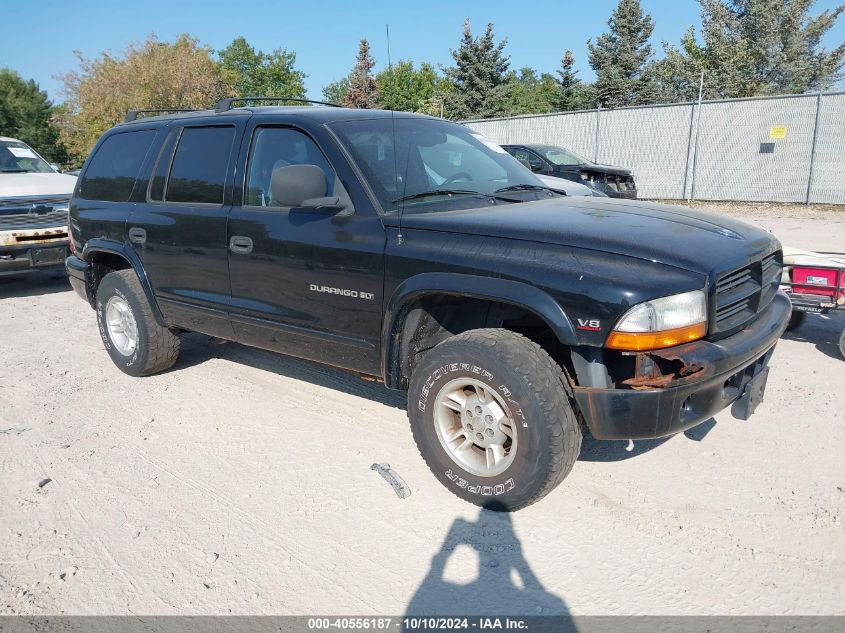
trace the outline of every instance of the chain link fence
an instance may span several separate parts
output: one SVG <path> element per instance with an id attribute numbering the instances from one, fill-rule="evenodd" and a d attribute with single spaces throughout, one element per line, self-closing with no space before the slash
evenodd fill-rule
<path id="1" fill-rule="evenodd" d="M 541 143 L 563 146 L 594 161 L 630 168 L 634 173 L 640 198 L 683 199 L 845 204 L 845 92 L 711 101 L 665 105 L 520 116 L 495 119 L 464 121 L 471 128 L 500 144 Z"/>

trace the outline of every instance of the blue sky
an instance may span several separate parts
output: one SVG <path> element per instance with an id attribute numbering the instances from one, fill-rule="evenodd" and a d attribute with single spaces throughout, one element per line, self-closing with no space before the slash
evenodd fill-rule
<path id="1" fill-rule="evenodd" d="M 119 54 L 130 42 L 143 40 L 150 32 L 167 41 L 186 31 L 213 48 L 220 49 L 241 34 L 255 47 L 266 50 L 284 47 L 297 53 L 297 67 L 307 73 L 306 85 L 310 97 L 320 99 L 322 86 L 348 73 L 354 61 L 359 38 L 368 37 L 379 69 L 387 64 L 385 24 L 390 24 L 392 60 L 410 59 L 448 65 L 452 62 L 449 49 L 457 46 L 464 18 L 470 18 L 476 33 L 492 20 L 498 37 L 507 36 L 512 68 L 531 66 L 542 72 L 556 71 L 564 49 L 573 49 L 582 79 L 594 77 L 587 61 L 586 39 L 603 33 L 616 0 L 564 1 L 533 0 L 468 2 L 432 0 L 413 2 L 371 0 L 363 2 L 260 0 L 205 0 L 200 2 L 173 0 L 146 0 L 141 3 L 121 3 L 91 0 L 14 2 L 2 0 L 3 35 L 0 41 L 0 64 L 36 80 L 54 100 L 61 100 L 57 75 L 77 68 L 73 50 L 91 58 L 106 49 Z M 655 18 L 654 46 L 659 51 L 661 41 L 678 42 L 686 27 L 699 24 L 699 5 L 693 0 L 642 0 L 643 8 Z M 828 49 L 845 41 L 845 15 L 824 39 Z M 815 12 L 834 7 L 838 0 L 816 0 Z"/>

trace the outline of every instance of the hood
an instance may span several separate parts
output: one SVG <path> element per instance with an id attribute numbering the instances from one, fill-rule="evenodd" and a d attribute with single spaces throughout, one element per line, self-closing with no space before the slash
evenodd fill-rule
<path id="1" fill-rule="evenodd" d="M 778 241 L 765 231 L 728 217 L 663 204 L 607 198 L 584 197 L 580 198 L 556 198 L 531 202 L 436 213 L 403 214 L 401 228 L 473 234 L 508 239 L 518 239 L 610 253 L 661 263 L 694 272 L 709 275 L 739 267 L 779 249 Z M 393 214 L 385 217 L 385 224 L 396 227 L 397 217 Z"/>
<path id="2" fill-rule="evenodd" d="M 70 198 L 78 178 L 69 175 L 56 173 L 33 173 L 0 173 L 0 198 L 27 196 L 54 195 L 66 195 Z"/>
<path id="3" fill-rule="evenodd" d="M 579 166 L 579 170 L 618 176 L 629 176 L 632 174 L 631 170 L 615 166 L 592 163 L 588 163 Z"/>
<path id="4" fill-rule="evenodd" d="M 556 190 L 562 190 L 569 196 L 595 196 L 595 191 L 585 185 L 569 180 L 557 177 L 539 174 L 534 175 L 546 186 Z"/>

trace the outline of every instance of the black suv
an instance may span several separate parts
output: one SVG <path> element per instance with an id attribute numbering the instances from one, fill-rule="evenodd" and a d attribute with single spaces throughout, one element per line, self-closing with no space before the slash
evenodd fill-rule
<path id="1" fill-rule="evenodd" d="M 566 198 L 544 187 L 529 170 L 496 145 L 462 125 L 418 115 L 316 106 L 231 107 L 228 101 L 211 110 L 138 119 L 117 126 L 102 136 L 83 168 L 70 208 L 71 255 L 66 263 L 73 287 L 96 311 L 103 343 L 116 366 L 133 377 L 171 368 L 180 352 L 180 333 L 191 331 L 305 358 L 377 378 L 393 389 L 407 390 L 411 429 L 424 459 L 442 484 L 469 502 L 514 510 L 540 499 L 561 482 L 577 459 L 584 425 L 599 439 L 650 438 L 672 434 L 697 424 L 733 403 L 734 415 L 747 418 L 762 397 L 770 355 L 790 316 L 790 301 L 779 289 L 781 246 L 769 233 L 730 219 L 663 205 L 598 198 Z"/>
<path id="2" fill-rule="evenodd" d="M 610 197 L 623 198 L 637 198 L 636 184 L 632 172 L 624 168 L 595 163 L 569 150 L 557 146 L 536 144 L 503 145 L 504 149 L 527 167 L 533 172 L 568 179 L 588 186 Z"/>

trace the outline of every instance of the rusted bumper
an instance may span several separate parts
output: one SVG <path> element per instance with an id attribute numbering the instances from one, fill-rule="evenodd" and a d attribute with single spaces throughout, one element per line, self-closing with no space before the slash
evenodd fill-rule
<path id="1" fill-rule="evenodd" d="M 58 237 L 37 236 L 41 239 L 34 239 L 27 241 L 14 239 L 20 235 L 13 236 L 0 232 L 0 274 L 19 272 L 37 268 L 41 268 L 61 265 L 67 255 L 67 229 L 60 229 Z"/>
<path id="2" fill-rule="evenodd" d="M 776 344 L 786 327 L 791 311 L 789 298 L 780 292 L 749 326 L 734 335 L 718 341 L 698 341 L 648 354 L 648 361 L 654 362 L 651 375 L 640 375 L 622 388 L 606 389 L 575 387 L 575 396 L 590 431 L 597 439 L 640 439 L 662 437 L 680 432 L 708 419 L 741 398 L 749 382 L 765 370 Z M 661 364 L 673 367 L 673 372 L 667 376 L 658 370 Z"/>

